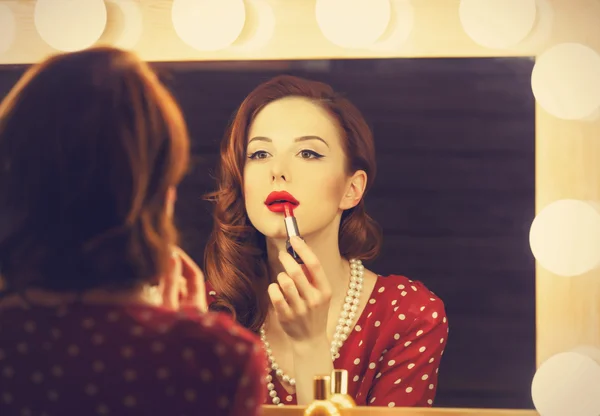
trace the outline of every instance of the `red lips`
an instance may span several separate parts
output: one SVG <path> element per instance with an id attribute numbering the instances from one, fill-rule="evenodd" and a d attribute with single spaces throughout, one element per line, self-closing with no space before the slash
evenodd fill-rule
<path id="1" fill-rule="evenodd" d="M 299 202 L 289 193 L 285 191 L 275 191 L 270 193 L 265 201 L 265 205 L 272 205 L 278 203 L 290 203 L 295 206 L 299 205 Z"/>

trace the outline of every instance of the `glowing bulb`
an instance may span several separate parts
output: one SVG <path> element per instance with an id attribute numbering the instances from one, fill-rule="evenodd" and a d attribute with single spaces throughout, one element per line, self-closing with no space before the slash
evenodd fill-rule
<path id="1" fill-rule="evenodd" d="M 240 35 L 244 27 L 246 16 L 245 6 L 243 0 L 174 0 L 172 7 L 172 21 L 177 35 L 188 45 L 200 51 L 214 51 L 226 48 L 233 44 Z"/>
<path id="2" fill-rule="evenodd" d="M 107 10 L 103 0 L 37 0 L 34 11 L 34 24 L 37 31 L 44 41 L 57 50 L 68 52 L 80 50 L 90 47 L 99 40 L 103 33 L 107 22 Z"/>
<path id="3" fill-rule="evenodd" d="M 390 22 L 385 32 L 380 38 L 370 49 L 384 51 L 392 51 L 397 50 L 402 47 L 409 38 L 412 32 L 414 25 L 414 10 L 409 0 L 391 0 L 391 15 Z"/>
<path id="4" fill-rule="evenodd" d="M 268 0 L 254 0 L 246 4 L 246 18 L 243 30 L 235 43 L 231 48 L 234 50 L 243 52 L 250 51 L 255 51 L 264 47 L 270 42 L 274 34 L 276 21 L 273 9 Z"/>
<path id="5" fill-rule="evenodd" d="M 391 9 L 390 0 L 317 0 L 315 9 L 316 19 L 320 30 L 327 39 L 336 45 L 347 48 L 360 48 L 367 47 L 375 43 L 385 33 L 391 18 Z"/>
<path id="6" fill-rule="evenodd" d="M 143 18 L 139 2 L 131 0 L 106 0 L 108 14 L 108 18 L 111 22 L 111 30 L 107 30 L 103 39 L 110 37 L 109 43 L 117 47 L 125 49 L 133 49 L 141 38 L 143 31 Z"/>
<path id="7" fill-rule="evenodd" d="M 600 409 L 600 366 L 594 358 L 580 351 L 558 353 L 545 361 L 536 372 L 532 382 L 531 390 L 534 406 L 541 416 L 599 416 Z"/>
<path id="8" fill-rule="evenodd" d="M 536 0 L 461 0 L 459 8 L 459 15 L 462 26 L 467 35 L 477 43 L 485 47 L 499 49 L 509 48 L 517 44 L 526 38 L 531 31 L 536 21 Z"/>
<path id="9" fill-rule="evenodd" d="M 589 47 L 575 43 L 562 43 L 549 49 L 539 56 L 533 68 L 531 82 L 533 93 L 537 101 L 543 109 L 555 117 L 568 120 L 581 120 L 591 117 L 600 107 L 600 55 Z"/>
<path id="10" fill-rule="evenodd" d="M 558 275 L 565 276 L 575 276 L 591 271 L 600 265 L 600 214 L 594 205 L 583 201 L 575 200 L 559 200 L 548 205 L 538 214 L 531 225 L 530 234 L 530 246 L 536 260 L 546 269 Z"/>

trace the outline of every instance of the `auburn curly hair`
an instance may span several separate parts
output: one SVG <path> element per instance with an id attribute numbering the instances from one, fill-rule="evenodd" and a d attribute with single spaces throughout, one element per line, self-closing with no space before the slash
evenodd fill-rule
<path id="1" fill-rule="evenodd" d="M 99 288 L 119 290 L 155 282 L 168 270 L 172 243 L 176 244 L 177 232 L 167 211 L 167 195 L 187 171 L 189 144 L 187 129 L 179 106 L 148 65 L 132 53 L 109 47 L 97 47 L 78 52 L 53 56 L 30 68 L 0 105 L 0 264 L 5 293 L 23 292 L 31 287 L 57 291 L 83 291 Z"/>
<path id="2" fill-rule="evenodd" d="M 217 301 L 210 305 L 211 310 L 229 311 L 242 326 L 255 332 L 259 330 L 266 318 L 269 306 L 268 286 L 274 279 L 268 275 L 265 238 L 251 223 L 245 210 L 243 187 L 243 176 L 249 127 L 256 116 L 266 105 L 280 99 L 291 96 L 304 97 L 323 107 L 336 119 L 343 134 L 347 174 L 351 175 L 358 170 L 364 170 L 368 176 L 365 192 L 372 186 L 376 172 L 375 148 L 371 131 L 358 109 L 347 99 L 339 95 L 327 84 L 286 75 L 274 78 L 258 86 L 247 96 L 238 109 L 221 143 L 219 164 L 216 177 L 217 183 L 216 191 L 206 194 L 204 198 L 215 203 L 213 229 L 209 237 L 205 252 L 205 272 L 208 280 L 217 293 Z M 343 212 L 339 232 L 339 242 L 341 255 L 347 258 L 357 258 L 363 260 L 373 260 L 379 253 L 382 238 L 380 226 L 366 213 L 363 199 L 358 205 Z"/>

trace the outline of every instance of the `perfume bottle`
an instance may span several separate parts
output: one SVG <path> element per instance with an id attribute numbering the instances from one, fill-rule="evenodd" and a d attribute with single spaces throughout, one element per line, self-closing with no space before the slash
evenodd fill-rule
<path id="1" fill-rule="evenodd" d="M 334 369 L 331 378 L 331 395 L 329 400 L 340 409 L 352 408 L 357 406 L 354 400 L 348 393 L 348 374 L 347 370 L 341 369 Z"/>
<path id="2" fill-rule="evenodd" d="M 303 416 L 341 416 L 341 415 L 338 409 L 333 403 L 328 400 L 330 395 L 330 376 L 316 376 L 313 381 L 314 395 L 314 400 L 306 409 Z"/>

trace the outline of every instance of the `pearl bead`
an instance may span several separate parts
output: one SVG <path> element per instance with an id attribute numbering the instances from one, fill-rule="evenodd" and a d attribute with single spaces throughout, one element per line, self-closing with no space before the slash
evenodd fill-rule
<path id="1" fill-rule="evenodd" d="M 363 286 L 364 267 L 361 261 L 356 259 L 350 259 L 351 274 L 349 286 L 343 307 L 338 320 L 330 350 L 333 361 L 340 357 L 339 350 L 347 339 L 349 333 L 354 329 L 352 325 L 357 314 L 360 296 Z M 296 386 L 296 380 L 285 374 L 276 362 L 269 344 L 266 337 L 266 333 L 264 325 L 259 329 L 259 334 L 268 359 L 270 363 L 270 369 L 266 368 L 268 372 L 275 371 L 276 375 L 284 382 L 292 386 Z M 271 374 L 266 376 L 267 388 L 273 404 L 280 406 L 284 405 L 278 396 L 273 383 Z"/>

